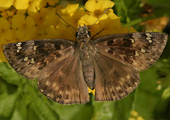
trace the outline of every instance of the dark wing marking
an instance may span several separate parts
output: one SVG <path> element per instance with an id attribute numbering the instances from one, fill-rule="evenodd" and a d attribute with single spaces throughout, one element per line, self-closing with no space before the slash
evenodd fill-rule
<path id="1" fill-rule="evenodd" d="M 124 64 L 132 66 L 139 71 L 142 71 L 146 69 L 152 65 L 160 56 L 166 44 L 167 40 L 167 35 L 162 33 L 128 33 L 126 34 L 117 34 L 100 37 L 94 40 L 95 45 L 96 43 L 97 52 L 99 52 L 113 59 L 123 63 Z"/>

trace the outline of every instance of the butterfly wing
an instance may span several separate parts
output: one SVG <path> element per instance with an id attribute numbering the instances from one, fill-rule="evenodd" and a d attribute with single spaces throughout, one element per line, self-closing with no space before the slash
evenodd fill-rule
<path id="1" fill-rule="evenodd" d="M 125 34 L 109 35 L 101 37 L 100 37 L 94 40 L 95 45 L 96 43 L 97 52 L 99 52 L 109 57 L 122 63 L 130 66 L 133 67 L 139 71 L 141 71 L 145 70 L 151 66 L 160 56 L 166 44 L 167 40 L 167 35 L 162 33 L 129 33 Z"/>
<path id="2" fill-rule="evenodd" d="M 4 54 L 8 61 L 11 66 L 20 74 L 30 79 L 39 78 L 37 77 L 41 76 L 41 69 L 42 69 L 48 65 L 49 63 L 54 61 L 54 60 L 59 62 L 60 61 L 65 58 L 66 58 L 72 54 L 73 54 L 74 49 L 73 48 L 74 42 L 66 40 L 51 40 L 48 39 L 44 40 L 34 40 L 23 42 L 15 43 L 11 43 L 4 46 L 3 47 L 4 51 L 3 49 Z"/>
<path id="3" fill-rule="evenodd" d="M 50 64 L 41 72 L 43 76 L 39 78 L 38 82 L 38 86 L 41 92 L 47 96 L 48 97 L 61 104 L 83 103 L 85 103 L 89 101 L 88 91 L 87 87 L 88 88 L 85 82 L 82 71 L 82 64 L 77 54 L 72 56 L 69 56 L 69 57 L 59 62 L 55 62 L 55 61 L 51 64 Z"/>
<path id="4" fill-rule="evenodd" d="M 140 81 L 139 78 L 139 73 L 132 67 L 127 66 L 129 65 L 124 65 L 124 64 L 102 54 L 98 53 L 94 56 L 95 70 L 96 77 L 95 80 L 95 100 L 98 101 L 113 101 L 121 99 L 128 95 L 131 92 L 137 87 Z"/>
<path id="5" fill-rule="evenodd" d="M 26 77 L 31 79 L 36 78 L 38 78 L 38 87 L 43 94 L 44 94 L 55 101 L 56 101 L 62 104 L 81 103 L 85 103 L 89 101 L 88 90 L 83 77 L 81 67 L 81 62 L 78 55 L 74 50 L 74 42 L 66 40 L 55 39 L 55 40 L 49 39 L 51 40 L 39 40 L 29 41 L 17 43 L 11 43 L 4 46 L 4 53 L 8 61 L 13 68 L 20 74 Z"/>
<path id="6" fill-rule="evenodd" d="M 96 39 L 93 41 L 95 45 L 95 54 L 93 57 L 94 61 L 95 75 L 95 90 L 96 88 L 95 97 L 96 101 L 106 101 L 117 100 L 122 98 L 126 96 L 136 88 L 140 82 L 139 75 L 138 71 L 141 71 L 146 69 L 149 67 L 158 59 L 162 52 L 166 44 L 167 39 L 167 35 L 166 35 L 162 33 L 129 33 L 127 34 L 108 35 L 106 36 L 100 37 Z"/>

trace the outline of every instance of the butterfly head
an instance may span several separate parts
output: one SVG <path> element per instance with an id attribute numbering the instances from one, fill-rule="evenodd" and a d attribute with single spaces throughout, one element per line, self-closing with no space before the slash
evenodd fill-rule
<path id="1" fill-rule="evenodd" d="M 89 38 L 91 36 L 91 32 L 89 31 L 87 26 L 85 25 L 83 26 L 79 25 L 79 27 L 76 33 L 76 37 L 79 39 Z"/>

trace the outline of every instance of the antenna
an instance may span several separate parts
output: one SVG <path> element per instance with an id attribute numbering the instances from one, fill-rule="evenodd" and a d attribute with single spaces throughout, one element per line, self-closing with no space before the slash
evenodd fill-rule
<path id="1" fill-rule="evenodd" d="M 77 31 L 77 29 L 72 26 L 66 21 L 56 12 L 56 13 L 58 16 L 59 17 L 67 24 L 72 28 Z"/>
<path id="2" fill-rule="evenodd" d="M 97 20 L 93 25 L 90 25 L 92 26 L 88 28 L 91 29 L 99 20 L 109 9 L 110 9 L 112 8 L 107 8 L 104 12 Z"/>

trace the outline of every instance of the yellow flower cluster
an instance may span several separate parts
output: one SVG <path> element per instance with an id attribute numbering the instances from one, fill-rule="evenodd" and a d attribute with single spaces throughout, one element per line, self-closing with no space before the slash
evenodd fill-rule
<path id="1" fill-rule="evenodd" d="M 109 34 L 125 33 L 132 32 L 136 31 L 132 28 L 128 28 L 122 27 L 120 22 L 120 18 L 114 14 L 112 9 L 110 9 L 103 15 L 105 10 L 114 6 L 114 2 L 107 0 L 88 0 L 85 5 L 85 9 L 79 7 L 79 4 L 69 4 L 65 7 L 56 4 L 60 1 L 56 0 L 1 0 L 0 3 L 0 57 L 1 61 L 6 61 L 2 51 L 2 46 L 7 43 L 23 41 L 37 39 L 63 39 L 76 40 L 75 34 L 75 30 L 73 29 L 57 16 L 56 12 L 66 21 L 72 26 L 76 28 L 80 25 L 85 25 L 90 26 L 97 22 L 90 30 L 92 34 L 92 36 L 97 33 L 101 30 L 104 29 L 97 37 Z M 102 16 L 98 21 L 98 19 L 102 15 Z"/>
<path id="2" fill-rule="evenodd" d="M 138 112 L 134 110 L 132 110 L 130 114 L 130 116 L 129 120 L 144 120 L 144 118 L 138 114 Z"/>

